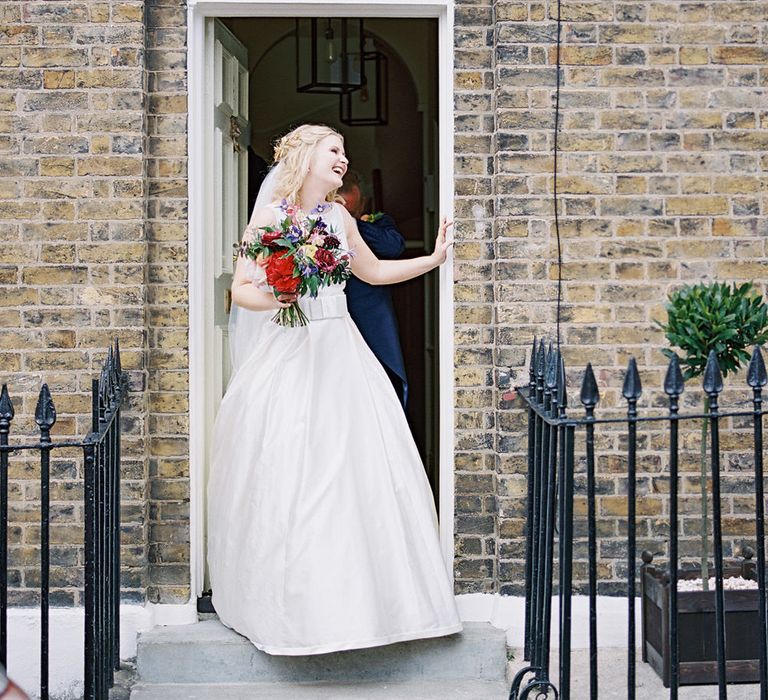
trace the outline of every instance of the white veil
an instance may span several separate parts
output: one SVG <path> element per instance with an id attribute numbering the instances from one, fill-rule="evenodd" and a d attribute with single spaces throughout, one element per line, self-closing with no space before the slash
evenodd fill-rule
<path id="1" fill-rule="evenodd" d="M 264 326 L 275 312 L 269 311 L 252 311 L 233 304 L 230 311 L 228 330 L 231 360 L 233 375 L 248 358 L 250 351 L 254 348 Z M 260 187 L 249 224 L 244 233 L 243 238 L 256 233 L 252 230 L 253 212 L 270 204 L 274 201 L 274 194 L 275 184 L 282 167 L 282 162 L 278 162 L 268 173 Z M 254 284 L 265 284 L 266 277 L 263 269 L 252 261 L 238 260 L 236 264 L 247 264 L 252 272 L 251 277 Z"/>

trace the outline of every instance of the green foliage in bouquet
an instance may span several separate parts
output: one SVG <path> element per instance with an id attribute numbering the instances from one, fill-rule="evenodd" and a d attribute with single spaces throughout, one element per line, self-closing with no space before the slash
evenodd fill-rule
<path id="1" fill-rule="evenodd" d="M 762 295 L 754 288 L 752 283 L 734 284 L 711 282 L 685 286 L 672 292 L 666 305 L 668 315 L 667 324 L 658 323 L 671 345 L 681 351 L 680 365 L 686 379 L 699 378 L 704 372 L 709 354 L 714 351 L 724 378 L 739 370 L 750 358 L 748 348 L 765 343 L 768 338 L 768 308 Z M 701 567 L 704 591 L 708 590 L 709 566 L 707 479 L 707 443 L 708 421 L 705 417 L 702 421 L 700 449 L 701 527 Z M 676 353 L 670 349 L 662 349 L 665 356 L 670 357 Z M 709 398 L 705 396 L 704 412 L 709 412 Z"/>

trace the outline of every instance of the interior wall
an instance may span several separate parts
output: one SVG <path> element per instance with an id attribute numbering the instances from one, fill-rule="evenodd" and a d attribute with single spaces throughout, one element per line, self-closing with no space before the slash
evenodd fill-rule
<path id="1" fill-rule="evenodd" d="M 429 76 L 435 74 L 434 30 L 427 25 L 433 20 L 365 19 L 364 32 L 373 36 L 379 50 L 387 55 L 389 63 L 389 120 L 386 126 L 349 126 L 341 123 L 339 116 L 339 97 L 335 95 L 300 93 L 296 91 L 295 19 L 291 18 L 231 18 L 223 21 L 248 48 L 250 75 L 250 106 L 251 135 L 254 151 L 267 162 L 271 162 L 272 146 L 276 138 L 302 122 L 321 122 L 336 128 L 344 134 L 346 151 L 352 168 L 361 173 L 371 186 L 373 170 L 378 169 L 382 172 L 382 208 L 394 217 L 408 240 L 421 241 L 424 237 L 424 183 L 423 160 L 424 122 L 435 123 L 437 118 L 436 86 Z M 429 32 L 430 40 L 424 41 L 425 32 Z"/>

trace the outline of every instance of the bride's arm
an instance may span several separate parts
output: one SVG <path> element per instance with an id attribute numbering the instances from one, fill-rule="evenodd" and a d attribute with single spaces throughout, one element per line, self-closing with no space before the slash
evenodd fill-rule
<path id="1" fill-rule="evenodd" d="M 255 311 L 263 311 L 274 310 L 287 306 L 290 300 L 283 302 L 275 298 L 274 294 L 271 289 L 266 291 L 259 288 L 254 280 L 265 280 L 265 274 L 263 270 L 254 260 L 242 256 L 238 256 L 236 263 L 231 289 L 233 303 L 241 307 Z M 270 209 L 265 207 L 254 211 L 242 239 L 246 240 L 254 235 L 255 229 L 274 225 L 274 214 Z"/>
<path id="2" fill-rule="evenodd" d="M 419 276 L 441 265 L 446 259 L 448 250 L 454 243 L 447 239 L 447 230 L 453 224 L 444 217 L 437 234 L 434 252 L 430 255 L 402 260 L 380 260 L 373 254 L 360 235 L 355 219 L 341 206 L 343 214 L 347 238 L 350 248 L 354 253 L 351 263 L 351 268 L 354 275 L 365 282 L 375 285 L 383 285 L 399 283 Z"/>

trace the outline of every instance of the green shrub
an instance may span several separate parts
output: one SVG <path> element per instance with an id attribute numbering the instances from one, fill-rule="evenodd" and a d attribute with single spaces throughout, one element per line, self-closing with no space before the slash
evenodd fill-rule
<path id="1" fill-rule="evenodd" d="M 703 375 L 711 350 L 715 352 L 723 377 L 736 372 L 751 358 L 748 348 L 765 343 L 768 338 L 768 308 L 761 294 L 749 282 L 739 285 L 714 282 L 683 286 L 672 293 L 666 306 L 668 317 L 667 324 L 658 323 L 671 345 L 681 351 L 682 357 L 678 355 L 685 380 Z M 700 450 L 701 526 L 701 568 L 704 591 L 708 590 L 709 554 L 707 486 L 707 435 L 708 421 L 705 417 L 702 421 Z M 662 349 L 663 353 L 670 358 L 676 353 L 670 349 Z M 704 412 L 709 412 L 709 398 L 705 396 Z"/>

